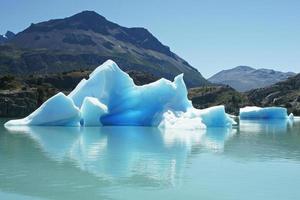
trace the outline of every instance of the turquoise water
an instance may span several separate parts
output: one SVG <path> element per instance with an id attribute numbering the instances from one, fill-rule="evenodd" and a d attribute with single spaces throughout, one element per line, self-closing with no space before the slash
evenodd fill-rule
<path id="1" fill-rule="evenodd" d="M 26 127 L 7 130 L 2 126 L 4 119 L 0 123 L 0 199 L 132 199 L 203 199 L 208 200 L 212 199 L 263 200 L 269 199 L 296 200 L 300 199 L 300 127 L 299 123 L 291 124 L 281 121 L 265 122 L 259 122 L 241 121 L 240 128 L 230 129 L 223 129 L 219 128 L 199 131 L 161 130 L 154 128 L 131 127 L 79 128 L 47 127 Z"/>

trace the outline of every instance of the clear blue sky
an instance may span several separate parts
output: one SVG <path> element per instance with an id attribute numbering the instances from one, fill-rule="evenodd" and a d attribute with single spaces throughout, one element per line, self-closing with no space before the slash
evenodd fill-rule
<path id="1" fill-rule="evenodd" d="M 0 0 L 0 33 L 10 30 L 19 32 L 33 23 L 55 18 L 60 18 L 72 15 L 83 10 L 94 10 L 108 19 L 121 25 L 131 27 L 136 26 L 145 27 L 161 41 L 199 70 L 207 78 L 220 70 L 242 65 L 246 65 L 258 68 L 272 68 L 278 70 L 300 72 L 300 0 L 193 0 L 144 0 L 106 0 L 42 0 Z"/>

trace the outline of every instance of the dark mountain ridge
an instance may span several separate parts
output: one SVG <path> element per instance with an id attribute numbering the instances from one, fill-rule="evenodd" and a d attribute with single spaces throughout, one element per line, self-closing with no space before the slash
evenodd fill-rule
<path id="1" fill-rule="evenodd" d="M 29 28 L 25 29 L 22 33 L 45 32 L 50 32 L 54 30 L 81 30 L 88 31 L 90 30 L 94 32 L 109 36 L 112 36 L 122 41 L 129 42 L 140 47 L 157 51 L 168 55 L 173 57 L 173 53 L 170 51 L 170 48 L 164 45 L 156 38 L 146 29 L 141 27 L 126 28 L 115 23 L 109 21 L 104 17 L 100 15 L 93 11 L 84 11 L 73 16 L 62 19 L 51 20 L 46 22 L 42 22 L 37 24 L 32 24 Z"/>
<path id="2" fill-rule="evenodd" d="M 0 44 L 3 44 L 7 42 L 15 37 L 15 34 L 13 32 L 9 31 L 7 31 L 4 35 L 0 35 Z"/>
<path id="3" fill-rule="evenodd" d="M 158 77 L 163 77 L 171 80 L 178 74 L 184 73 L 184 78 L 188 87 L 200 86 L 209 84 L 196 69 L 191 66 L 184 60 L 171 51 L 169 47 L 164 45 L 145 28 L 126 28 L 110 21 L 93 11 L 84 11 L 69 17 L 62 19 L 56 19 L 31 25 L 26 29 L 18 34 L 4 46 L 0 47 L 0 72 L 5 74 L 9 73 L 20 74 L 41 74 L 54 73 L 82 69 L 91 70 L 98 66 L 108 59 L 115 60 L 124 71 L 134 70 L 152 74 Z"/>

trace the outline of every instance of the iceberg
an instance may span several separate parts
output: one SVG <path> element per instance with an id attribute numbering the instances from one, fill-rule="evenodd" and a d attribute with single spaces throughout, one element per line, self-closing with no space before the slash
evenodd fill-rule
<path id="1" fill-rule="evenodd" d="M 23 130 L 14 130 L 19 127 L 7 127 L 10 134 L 23 134 L 22 139 L 19 144 L 21 145 L 32 141 L 41 151 L 43 160 L 44 159 L 56 162 L 47 162 L 46 166 L 53 169 L 52 163 L 57 163 L 62 164 L 72 162 L 72 168 L 77 168 L 84 172 L 88 172 L 87 175 L 93 175 L 111 183 L 119 183 L 121 177 L 135 184 L 140 184 L 136 179 L 137 176 L 142 176 L 147 179 L 148 183 L 152 185 L 158 182 L 165 184 L 174 181 L 179 177 L 185 175 L 183 172 L 192 155 L 202 152 L 196 151 L 200 149 L 210 152 L 223 152 L 226 146 L 227 141 L 231 140 L 236 133 L 230 128 L 211 128 L 194 131 L 173 129 L 159 129 L 155 127 L 71 127 L 45 127 L 41 126 L 21 127 Z M 25 162 L 20 168 L 35 172 L 36 168 L 32 167 L 32 162 Z M 16 151 L 22 155 L 30 155 L 31 151 L 22 152 L 21 148 Z M 0 145 L 6 142 L 0 139 Z M 70 170 L 77 174 L 79 170 Z M 0 158 L 3 153 L 0 150 Z M 36 175 L 39 177 L 40 173 Z M 58 178 L 60 177 L 58 172 Z"/>
<path id="2" fill-rule="evenodd" d="M 67 97 L 62 93 L 57 94 L 48 100 L 39 108 L 27 117 L 17 120 L 12 120 L 6 123 L 5 126 L 36 125 L 43 126 L 55 125 L 60 126 L 155 126 L 165 128 L 173 128 L 194 129 L 218 126 L 219 127 L 231 126 L 234 122 L 225 112 L 224 106 L 218 106 L 202 110 L 194 109 L 191 102 L 187 97 L 187 90 L 183 78 L 183 74 L 176 76 L 173 82 L 163 78 L 155 82 L 141 86 L 136 86 L 130 76 L 126 73 L 122 71 L 114 61 L 108 60 L 97 68 L 90 74 L 88 79 L 83 79 Z"/>
<path id="3" fill-rule="evenodd" d="M 240 109 L 240 119 L 263 119 L 267 120 L 278 119 L 293 119 L 293 115 L 291 114 L 289 117 L 287 114 L 287 109 L 282 107 L 268 107 L 264 108 L 253 106 L 249 106 Z"/>

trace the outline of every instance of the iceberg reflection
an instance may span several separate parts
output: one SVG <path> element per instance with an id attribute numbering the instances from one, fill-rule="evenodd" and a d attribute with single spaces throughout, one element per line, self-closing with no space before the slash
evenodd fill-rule
<path id="1" fill-rule="evenodd" d="M 196 131 L 168 129 L 161 130 L 157 128 L 149 127 L 45 127 L 34 126 L 30 127 L 24 127 L 23 132 L 36 142 L 41 149 L 51 159 L 59 162 L 72 161 L 74 165 L 82 170 L 104 179 L 120 181 L 122 178 L 130 184 L 138 184 L 136 177 L 151 184 L 170 185 L 176 184 L 176 180 L 179 180 L 183 171 L 185 164 L 189 158 L 194 148 L 203 148 L 214 151 L 223 151 L 225 142 L 228 138 L 234 134 L 233 130 L 226 128 L 214 128 Z M 9 132 L 22 131 L 12 127 Z"/>
<path id="2" fill-rule="evenodd" d="M 152 189 L 163 189 L 166 193 L 173 192 L 186 183 L 191 176 L 194 181 L 193 186 L 198 190 L 199 181 L 204 184 L 212 178 L 215 171 L 220 173 L 221 178 L 215 181 L 225 180 L 229 177 L 227 169 L 233 169 L 232 175 L 237 173 L 233 170 L 243 166 L 248 167 L 256 166 L 265 167 L 265 165 L 273 166 L 279 162 L 300 162 L 300 123 L 291 124 L 280 121 L 245 121 L 241 120 L 239 129 L 209 128 L 205 130 L 192 131 L 168 129 L 163 130 L 149 127 L 38 127 L 12 127 L 8 130 L 3 128 L 0 138 L 0 191 L 5 192 L 12 192 L 29 196 L 56 199 L 64 199 L 65 195 L 69 196 L 73 199 L 85 199 L 87 194 L 98 197 L 94 199 L 111 199 L 116 190 L 133 189 L 131 195 L 136 195 L 136 191 Z M 221 168 L 217 165 L 221 162 L 229 168 Z M 55 198 L 52 194 L 59 194 Z M 245 180 L 243 175 L 240 180 Z"/>
<path id="3" fill-rule="evenodd" d="M 275 119 L 271 119 L 273 120 L 240 120 L 239 129 L 241 133 L 254 134 L 259 134 L 263 133 L 266 134 L 270 134 L 274 133 L 275 134 L 286 133 L 289 127 L 290 127 L 293 125 L 293 121 L 287 120 Z"/>
<path id="4" fill-rule="evenodd" d="M 232 138 L 225 146 L 225 154 L 233 158 L 237 158 L 244 162 L 245 161 L 253 160 L 260 161 L 276 159 L 280 158 L 285 159 L 300 160 L 299 138 L 300 140 L 299 127 L 300 123 L 296 122 L 297 121 L 292 122 L 289 120 L 275 120 L 241 120 L 237 136 Z"/>

